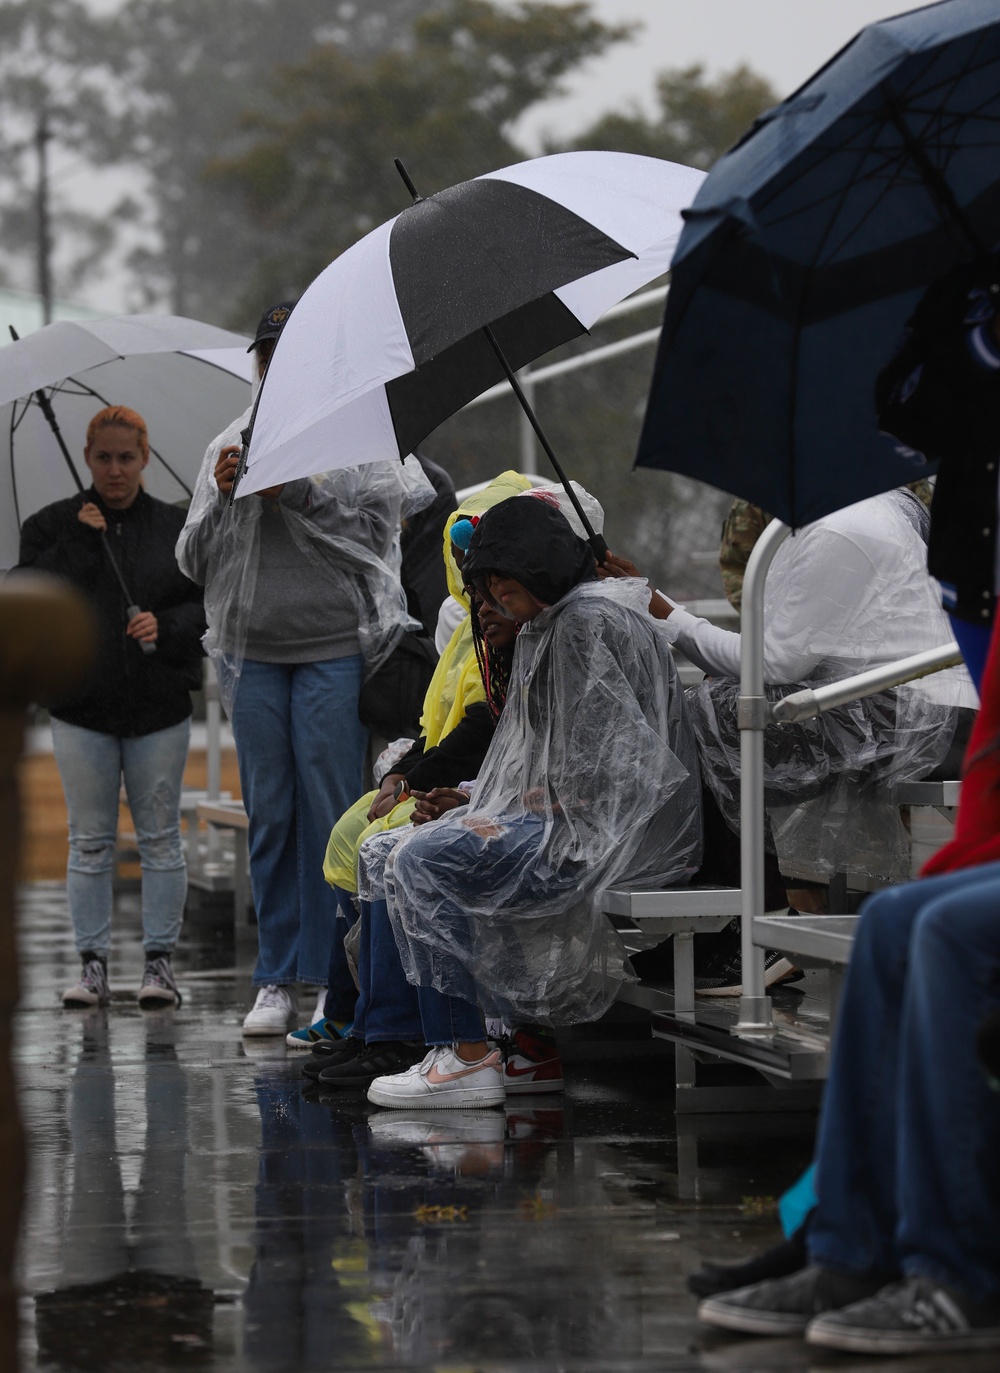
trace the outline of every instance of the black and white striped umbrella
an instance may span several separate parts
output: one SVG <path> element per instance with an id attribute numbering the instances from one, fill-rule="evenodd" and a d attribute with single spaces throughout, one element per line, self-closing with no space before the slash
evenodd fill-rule
<path id="1" fill-rule="evenodd" d="M 681 211 L 691 203 L 705 173 L 659 159 L 606 152 L 572 152 L 535 159 L 462 183 L 417 202 L 363 238 L 324 270 L 304 292 L 280 337 L 260 393 L 238 494 L 242 496 L 293 478 L 406 455 L 451 414 L 506 375 L 504 359 L 514 370 L 586 331 L 609 307 L 667 270 L 682 226 Z"/>

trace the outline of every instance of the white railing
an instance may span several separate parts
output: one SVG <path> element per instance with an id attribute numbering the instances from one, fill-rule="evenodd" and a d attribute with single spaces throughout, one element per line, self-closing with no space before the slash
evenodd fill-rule
<path id="1" fill-rule="evenodd" d="M 658 325 L 638 334 L 537 369 L 525 367 L 518 372 L 518 378 L 530 404 L 535 407 L 535 392 L 538 385 L 581 369 L 596 365 L 608 359 L 654 343 L 659 337 L 660 329 Z M 650 306 L 662 304 L 667 297 L 668 287 L 662 286 L 631 297 L 610 308 L 596 323 L 601 324 Z M 520 470 L 527 475 L 537 474 L 537 455 L 534 434 L 525 414 L 520 414 Z M 475 397 L 462 409 L 469 410 L 489 401 L 512 395 L 509 383 L 504 380 Z"/>

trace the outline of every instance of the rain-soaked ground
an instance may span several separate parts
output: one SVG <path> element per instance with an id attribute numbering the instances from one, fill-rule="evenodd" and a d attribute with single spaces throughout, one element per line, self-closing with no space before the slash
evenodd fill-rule
<path id="1" fill-rule="evenodd" d="M 121 1372 L 191 1367 L 215 1373 L 381 1369 L 559 1371 L 909 1369 L 914 1373 L 994 1367 L 977 1359 L 874 1361 L 811 1353 L 799 1341 L 749 1340 L 699 1329 L 684 1278 L 705 1256 L 737 1258 L 775 1241 L 778 1232 L 769 1202 L 808 1159 L 812 1122 L 805 1115 L 719 1121 L 680 1142 L 671 1104 L 671 1052 L 622 1019 L 565 1039 L 566 1095 L 510 1100 L 503 1112 L 387 1112 L 360 1097 L 312 1098 L 302 1092 L 301 1056 L 273 1041 L 243 1042 L 239 1026 L 248 1002 L 248 971 L 234 975 L 231 929 L 223 906 L 191 913 L 176 961 L 185 1002 L 177 1012 L 141 1013 L 133 1000 L 141 965 L 136 895 L 119 897 L 111 975 L 114 998 L 110 1011 L 62 1011 L 57 996 L 76 970 L 62 886 L 37 883 L 22 892 L 22 1004 L 14 1037 L 31 1155 L 22 1255 L 25 1369 Z"/>

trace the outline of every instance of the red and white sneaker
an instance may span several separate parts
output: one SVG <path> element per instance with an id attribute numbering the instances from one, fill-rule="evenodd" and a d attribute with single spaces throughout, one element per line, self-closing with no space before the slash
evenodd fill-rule
<path id="1" fill-rule="evenodd" d="M 511 1036 L 503 1072 L 503 1079 L 507 1094 L 536 1094 L 564 1091 L 563 1066 L 553 1040 L 539 1037 L 525 1030 L 515 1030 Z"/>

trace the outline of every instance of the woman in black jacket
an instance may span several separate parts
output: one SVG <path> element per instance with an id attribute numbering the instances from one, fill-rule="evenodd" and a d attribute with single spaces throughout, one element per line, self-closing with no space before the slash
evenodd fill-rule
<path id="1" fill-rule="evenodd" d="M 190 735 L 191 691 L 201 683 L 201 637 L 205 629 L 201 589 L 181 574 L 173 552 L 185 513 L 147 495 L 141 483 L 150 452 L 145 423 L 136 412 L 115 405 L 101 411 L 89 422 L 85 459 L 93 481 L 87 493 L 47 506 L 23 524 L 18 567 L 57 574 L 71 581 L 91 602 L 98 625 L 99 645 L 94 669 L 84 687 L 51 708 L 54 750 L 66 797 L 70 835 L 67 893 L 82 970 L 79 980 L 62 994 L 65 1006 L 105 1005 L 109 1000 L 107 974 L 119 792 L 122 778 L 134 822 L 141 863 L 145 969 L 137 1000 L 144 1007 L 180 1004 L 169 960 L 180 930 L 186 893 L 186 870 L 180 835 L 180 792 Z"/>

